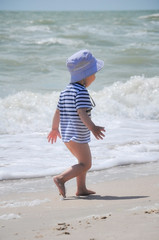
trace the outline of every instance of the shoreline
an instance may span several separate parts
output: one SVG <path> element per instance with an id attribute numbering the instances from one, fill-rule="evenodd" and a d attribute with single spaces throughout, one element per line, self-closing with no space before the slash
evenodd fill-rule
<path id="1" fill-rule="evenodd" d="M 103 182 L 107 181 L 127 179 L 140 177 L 143 176 L 158 175 L 159 171 L 159 161 L 155 162 L 152 162 L 136 164 L 124 165 L 98 170 L 93 170 L 91 169 L 88 173 L 88 175 L 87 180 L 88 184 L 93 183 Z M 57 175 L 51 175 L 53 176 L 40 177 L 28 178 L 8 179 L 0 180 L 0 197 L 9 193 L 30 191 L 40 191 L 51 190 L 56 191 L 56 187 L 52 180 L 52 178 Z M 74 185 L 75 179 L 73 179 L 65 184 L 72 188 Z"/>
<path id="2" fill-rule="evenodd" d="M 142 170 L 140 176 L 134 175 L 109 180 L 107 170 L 93 174 L 89 172 L 88 181 L 88 187 L 97 193 L 86 197 L 75 197 L 76 186 L 74 181 L 70 181 L 66 186 L 67 193 L 67 197 L 64 201 L 59 197 L 57 189 L 49 179 L 35 181 L 35 185 L 31 187 L 31 181 L 29 185 L 24 181 L 19 182 L 19 187 L 16 192 L 17 183 L 8 186 L 8 191 L 1 195 L 0 214 L 0 238 L 7 240 L 27 240 L 44 239 L 48 240 L 57 239 L 61 240 L 65 239 L 70 240 L 78 239 L 91 240 L 89 239 L 98 240 L 112 239 L 125 240 L 138 240 L 142 238 L 149 240 L 149 239 L 158 240 L 159 236 L 159 174 L 150 174 L 146 176 L 142 176 Z M 40 185 L 43 181 L 44 186 Z M 39 188 L 35 189 L 37 185 Z"/>

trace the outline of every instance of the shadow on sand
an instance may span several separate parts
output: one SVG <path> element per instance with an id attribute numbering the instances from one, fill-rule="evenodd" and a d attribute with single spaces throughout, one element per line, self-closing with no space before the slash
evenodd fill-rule
<path id="1" fill-rule="evenodd" d="M 150 196 L 109 196 L 93 195 L 89 195 L 87 196 L 74 196 L 66 197 L 65 200 L 80 200 L 78 199 L 87 200 L 130 200 L 135 199 L 146 198 Z"/>

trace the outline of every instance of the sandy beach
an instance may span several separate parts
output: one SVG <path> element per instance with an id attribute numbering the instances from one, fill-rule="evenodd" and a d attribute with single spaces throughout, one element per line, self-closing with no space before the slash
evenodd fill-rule
<path id="1" fill-rule="evenodd" d="M 6 186 L 7 191 L 1 195 L 0 216 L 0 240 L 24 240 L 45 239 L 50 240 L 54 239 L 87 240 L 125 239 L 134 240 L 142 239 L 147 240 L 159 240 L 159 175 L 154 174 L 146 176 L 142 176 L 117 179 L 107 181 L 104 177 L 105 171 L 95 173 L 89 173 L 89 187 L 97 192 L 96 194 L 88 197 L 75 197 L 75 180 L 66 184 L 67 192 L 67 198 L 64 200 L 61 199 L 55 186 L 50 182 L 52 178 L 37 180 L 33 180 L 27 185 L 25 180 L 15 181 L 12 183 L 6 182 L 0 183 Z M 17 188 L 17 192 L 13 189 Z M 33 182 L 36 182 L 33 187 Z"/>
<path id="2" fill-rule="evenodd" d="M 159 93 L 159 69 L 158 65 L 159 53 L 158 35 L 159 23 L 159 9 L 140 11 L 138 6 L 138 10 L 128 11 L 102 11 L 82 11 L 33 11 L 0 11 L 0 107 L 1 120 L 0 125 L 0 240 L 82 240 L 159 240 Z M 82 49 L 88 49 L 95 56 L 105 62 L 104 68 L 97 74 L 95 82 L 88 89 L 90 94 L 96 106 L 92 111 L 92 119 L 95 124 L 106 128 L 106 137 L 100 142 L 92 135 L 90 144 L 92 156 L 92 167 L 87 179 L 87 185 L 89 189 L 96 191 L 95 195 L 84 197 L 75 197 L 77 181 L 73 180 L 66 184 L 66 200 L 61 200 L 57 188 L 53 182 L 52 177 L 77 162 L 59 138 L 55 145 L 48 144 L 47 137 L 51 128 L 53 114 L 57 107 L 60 94 L 70 82 L 70 74 L 67 69 L 66 62 L 69 56 Z"/>

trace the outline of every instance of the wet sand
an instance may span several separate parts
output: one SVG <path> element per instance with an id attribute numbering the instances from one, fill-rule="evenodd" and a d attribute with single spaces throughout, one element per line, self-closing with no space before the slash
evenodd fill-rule
<path id="1" fill-rule="evenodd" d="M 24 191 L 11 191 L 1 195 L 0 214 L 0 239 L 5 240 L 27 240 L 44 239 L 48 240 L 57 239 L 61 240 L 65 239 L 69 240 L 104 240 L 108 239 L 129 240 L 138 240 L 142 239 L 147 240 L 151 239 L 155 240 L 159 240 L 159 175 L 152 175 L 148 176 L 141 176 L 124 179 L 117 179 L 113 180 L 89 183 L 89 188 L 96 191 L 97 194 L 83 197 L 75 197 L 75 183 L 68 184 L 67 188 L 66 199 L 62 200 L 56 187 L 51 188 L 47 186 L 36 192 L 35 188 Z"/>

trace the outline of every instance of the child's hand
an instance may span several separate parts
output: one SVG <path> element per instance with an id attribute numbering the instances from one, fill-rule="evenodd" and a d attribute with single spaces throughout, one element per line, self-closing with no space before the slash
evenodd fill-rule
<path id="1" fill-rule="evenodd" d="M 51 131 L 48 136 L 47 138 L 49 143 L 51 140 L 52 145 L 55 141 L 56 144 L 57 137 L 61 138 L 61 137 L 60 133 L 58 129 L 54 129 L 52 130 Z"/>
<path id="2" fill-rule="evenodd" d="M 95 124 L 92 130 L 93 135 L 97 138 L 95 139 L 99 139 L 97 140 L 102 139 L 104 138 L 102 137 L 106 137 L 105 136 L 103 132 L 105 132 L 105 128 L 103 127 L 97 126 Z"/>

